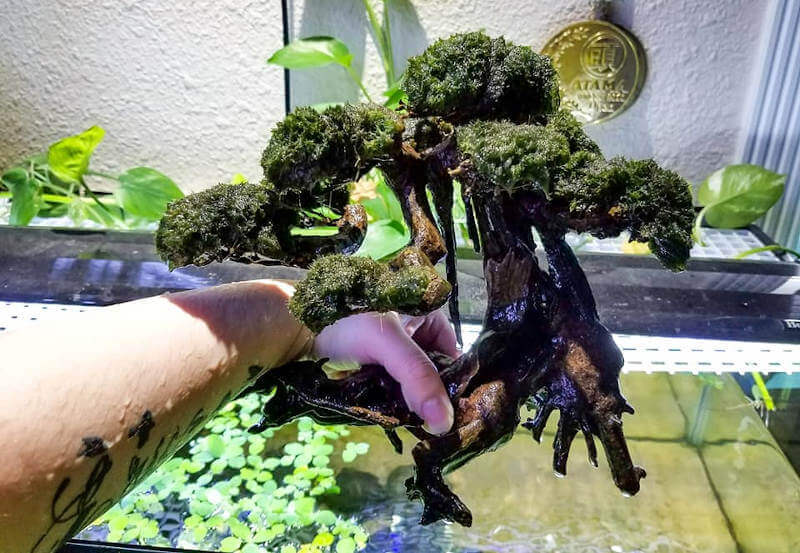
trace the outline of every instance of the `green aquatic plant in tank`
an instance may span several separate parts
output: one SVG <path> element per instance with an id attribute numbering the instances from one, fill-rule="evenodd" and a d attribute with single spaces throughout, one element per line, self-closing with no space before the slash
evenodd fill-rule
<path id="1" fill-rule="evenodd" d="M 364 529 L 350 518 L 344 518 L 327 507 L 327 498 L 340 493 L 335 466 L 349 463 L 369 450 L 366 443 L 348 441 L 349 431 L 342 425 L 319 425 L 306 417 L 278 432 L 270 429 L 258 435 L 246 430 L 258 421 L 262 397 L 251 392 L 225 405 L 205 427 L 202 432 L 174 457 L 165 463 L 78 537 L 114 542 L 243 553 L 319 553 L 323 551 L 350 553 L 363 548 L 368 537 Z"/>
<path id="2" fill-rule="evenodd" d="M 378 425 L 400 454 L 403 445 L 396 432 L 402 426 L 420 440 L 412 452 L 416 468 L 406 485 L 409 498 L 423 500 L 422 524 L 448 519 L 469 527 L 472 513 L 445 482 L 445 474 L 507 441 L 520 423 L 520 409 L 527 404 L 537 412 L 523 424 L 538 442 L 552 410 L 561 412 L 554 443 L 553 470 L 564 476 L 571 443 L 579 431 L 585 437 L 591 463 L 598 465 L 594 436 L 600 439 L 616 486 L 625 494 L 637 494 L 645 471 L 632 462 L 623 432 L 622 413 L 634 411 L 621 394 L 617 379 L 624 360 L 607 329 L 600 323 L 590 287 L 564 236 L 569 229 L 605 238 L 628 230 L 633 240 L 646 242 L 659 260 L 671 270 L 682 270 L 690 253 L 693 210 L 688 185 L 681 177 L 650 160 L 606 159 L 570 113 L 559 109 L 558 80 L 549 59 L 527 48 L 477 32 L 456 35 L 437 42 L 409 62 L 403 86 L 409 100 L 397 111 L 373 104 L 335 106 L 321 112 L 298 107 L 274 128 L 262 158 L 265 179 L 258 184 L 219 186 L 171 203 L 156 234 L 157 249 L 172 267 L 226 260 L 270 264 L 279 263 L 310 268 L 291 302 L 291 311 L 314 332 L 354 312 L 391 310 L 413 314 L 426 313 L 448 303 L 453 322 L 459 331 L 453 207 L 455 182 L 460 186 L 471 243 L 482 253 L 488 301 L 481 334 L 469 351 L 457 359 L 430 351 L 451 398 L 456 418 L 451 432 L 437 437 L 426 432 L 419 417 L 406 407 L 399 387 L 380 366 L 369 365 L 341 380 L 328 380 L 320 362 L 302 361 L 267 372 L 254 387 L 270 395 L 254 432 L 264 432 L 306 415 L 323 424 Z M 357 255 L 368 226 L 363 206 L 348 204 L 348 184 L 377 167 L 398 199 L 411 236 L 405 248 L 391 259 L 375 261 Z M 537 260 L 533 229 L 541 239 L 546 267 Z M 433 269 L 444 258 L 446 279 Z"/>

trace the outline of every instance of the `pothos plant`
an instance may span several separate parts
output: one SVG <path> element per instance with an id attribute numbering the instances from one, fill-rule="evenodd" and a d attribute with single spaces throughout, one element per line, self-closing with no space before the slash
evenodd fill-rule
<path id="1" fill-rule="evenodd" d="M 783 193 L 786 177 L 757 165 L 747 164 L 734 164 L 722 168 L 709 175 L 700 185 L 697 192 L 697 202 L 703 206 L 696 218 L 694 229 L 694 240 L 704 246 L 701 227 L 703 223 L 713 228 L 739 228 L 749 225 L 763 216 L 779 200 Z M 742 258 L 763 251 L 772 251 L 789 253 L 800 260 L 800 253 L 778 244 L 773 244 L 742 252 L 735 257 Z"/>
<path id="2" fill-rule="evenodd" d="M 57 217 L 68 216 L 77 224 L 87 219 L 111 228 L 134 228 L 146 226 L 161 218 L 168 202 L 183 197 L 183 193 L 170 178 L 150 167 L 135 167 L 115 175 L 89 168 L 92 154 L 105 135 L 104 128 L 93 126 L 79 134 L 62 139 L 49 146 L 47 153 L 33 156 L 6 170 L 0 177 L 0 197 L 11 197 L 9 223 L 13 225 L 28 225 L 34 217 Z M 86 176 L 114 182 L 118 186 L 112 195 L 95 193 L 87 183 Z"/>
<path id="3" fill-rule="evenodd" d="M 274 429 L 254 435 L 247 430 L 259 420 L 260 397 L 250 393 L 226 405 L 184 449 L 164 464 L 79 536 L 117 542 L 246 553 L 351 553 L 364 547 L 367 539 L 366 531 L 352 519 L 342 517 L 324 506 L 326 496 L 340 493 L 331 461 L 336 456 L 345 464 L 368 452 L 368 443 L 347 441 L 350 432 L 342 425 L 322 426 L 305 417 L 285 429 L 294 438 L 277 447 L 269 441 L 276 438 Z"/>
<path id="4" fill-rule="evenodd" d="M 408 243 L 410 234 L 403 218 L 399 202 L 386 184 L 381 169 L 374 168 L 352 184 L 351 199 L 364 205 L 369 222 L 368 232 L 357 254 L 377 259 L 382 259 L 396 253 Z M 352 66 L 353 56 L 345 42 L 332 36 L 311 36 L 295 40 L 273 53 L 267 62 L 288 69 L 310 69 L 334 65 L 340 67 L 357 86 L 366 100 L 373 103 L 370 92 Z M 364 8 L 382 64 L 386 81 L 386 89 L 381 93 L 383 105 L 390 109 L 401 111 L 407 97 L 402 89 L 404 74 L 396 71 L 391 34 L 391 24 L 387 0 L 381 0 L 382 9 L 379 17 L 372 0 L 363 0 Z M 461 235 L 466 236 L 465 215 L 456 213 L 455 221 L 462 230 Z M 332 98 L 331 101 L 311 106 L 319 111 L 342 102 Z M 325 229 L 314 229 L 314 233 L 325 232 Z M 463 213 L 463 202 L 458 195 L 458 199 Z M 330 232 L 335 234 L 337 228 L 331 227 Z"/>

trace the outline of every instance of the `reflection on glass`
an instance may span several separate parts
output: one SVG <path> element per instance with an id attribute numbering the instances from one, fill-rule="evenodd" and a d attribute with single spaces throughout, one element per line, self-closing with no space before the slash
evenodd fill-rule
<path id="1" fill-rule="evenodd" d="M 473 509 L 475 525 L 471 528 L 440 524 L 419 527 L 420 505 L 405 498 L 404 481 L 411 473 L 411 458 L 396 455 L 380 430 L 369 428 L 320 427 L 305 420 L 257 437 L 245 431 L 257 418 L 260 399 L 248 395 L 225 408 L 195 440 L 96 524 L 82 533 L 83 538 L 227 551 L 351 551 L 365 546 L 365 551 L 452 552 L 492 551 L 629 552 L 795 552 L 799 548 L 800 479 L 733 376 L 627 373 L 622 378 L 624 393 L 639 411 L 625 422 L 632 454 L 649 472 L 639 496 L 623 498 L 614 487 L 604 463 L 597 470 L 581 459 L 582 444 L 576 445 L 566 480 L 557 479 L 550 473 L 554 419 L 540 446 L 522 429 L 493 455 L 479 458 L 448 476 L 453 487 Z"/>

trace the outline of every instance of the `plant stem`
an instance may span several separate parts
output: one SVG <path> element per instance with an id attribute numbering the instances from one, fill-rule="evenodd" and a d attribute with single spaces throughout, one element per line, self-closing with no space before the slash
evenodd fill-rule
<path id="1" fill-rule="evenodd" d="M 85 174 L 92 176 L 96 176 L 116 181 L 119 181 L 118 177 L 105 173 L 97 171 L 91 170 L 87 170 Z"/>
<path id="2" fill-rule="evenodd" d="M 703 241 L 701 227 L 703 218 L 708 207 L 709 206 L 704 206 L 701 210 L 697 215 L 695 221 L 693 229 L 693 238 L 695 242 L 704 247 L 706 246 L 706 243 Z"/>
<path id="3" fill-rule="evenodd" d="M 388 10 L 389 8 L 387 0 L 383 0 L 384 7 L 383 12 L 383 20 L 382 25 L 384 37 L 386 59 L 389 70 L 387 74 L 387 84 L 390 89 L 396 82 L 395 68 L 391 35 L 390 22 Z"/>
<path id="4" fill-rule="evenodd" d="M 773 400 L 770 394 L 760 373 L 758 372 L 752 372 L 753 377 L 756 385 L 758 389 L 761 394 L 765 406 L 768 411 L 775 411 L 775 405 Z"/>
<path id="5" fill-rule="evenodd" d="M 74 202 L 72 201 L 92 202 L 91 199 L 82 198 L 74 195 L 70 196 L 65 195 L 47 194 L 42 194 L 42 199 L 49 203 L 55 203 L 66 204 Z M 13 198 L 12 192 L 0 192 L 0 198 Z M 98 198 L 101 202 L 105 201 L 107 203 L 114 203 L 113 199 Z"/>
<path id="6" fill-rule="evenodd" d="M 351 78 L 359 87 L 368 102 L 373 102 L 373 101 L 363 83 L 353 69 L 348 64 L 345 68 Z"/>
<path id="7" fill-rule="evenodd" d="M 391 47 L 391 40 L 388 28 L 389 24 L 386 1 L 384 0 L 383 24 L 379 24 L 377 16 L 373 8 L 370 0 L 363 0 L 363 2 L 375 39 L 382 62 L 387 82 L 387 87 L 391 87 L 394 83 L 394 72 L 393 55 Z"/>
<path id="8" fill-rule="evenodd" d="M 43 183 L 43 187 L 53 190 L 60 193 L 65 196 L 74 196 L 74 193 L 70 190 L 55 184 L 50 181 L 46 181 L 48 182 Z"/>
<path id="9" fill-rule="evenodd" d="M 733 257 L 735 259 L 742 259 L 748 256 L 758 253 L 766 251 L 778 251 L 791 254 L 800 260 L 800 252 L 794 250 L 787 247 L 782 246 L 777 244 L 770 245 L 754 248 L 744 251 L 738 254 Z"/>
<path id="10" fill-rule="evenodd" d="M 104 204 L 103 204 L 95 194 L 88 186 L 85 182 L 81 176 L 80 183 L 83 188 L 97 205 L 106 213 L 111 220 L 124 225 L 125 223 L 124 219 L 117 216 Z"/>

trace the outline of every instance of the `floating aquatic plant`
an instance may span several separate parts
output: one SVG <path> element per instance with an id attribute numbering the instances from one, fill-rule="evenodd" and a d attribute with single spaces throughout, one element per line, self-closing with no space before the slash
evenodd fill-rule
<path id="1" fill-rule="evenodd" d="M 224 552 L 257 553 L 271 552 L 290 553 L 351 553 L 365 547 L 367 534 L 355 521 L 338 515 L 325 507 L 324 496 L 340 493 L 331 459 L 339 455 L 345 464 L 368 452 L 369 444 L 346 441 L 350 431 L 343 425 L 322 426 L 305 417 L 281 430 L 271 429 L 257 435 L 246 430 L 259 419 L 262 400 L 255 394 L 248 394 L 226 405 L 180 453 L 168 461 L 85 531 L 84 536 L 102 536 L 106 541 L 161 546 L 214 548 Z M 292 440 L 276 449 L 270 438 L 275 438 L 278 431 L 280 439 L 294 431 Z"/>

